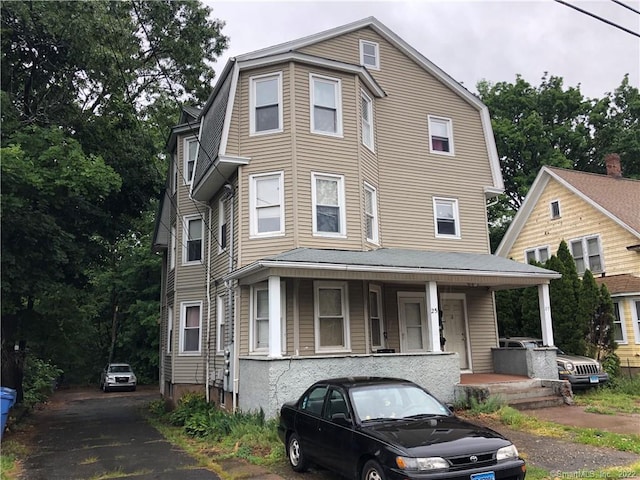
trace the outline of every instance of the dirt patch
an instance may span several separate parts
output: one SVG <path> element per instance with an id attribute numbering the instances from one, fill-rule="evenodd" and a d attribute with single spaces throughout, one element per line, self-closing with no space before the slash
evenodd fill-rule
<path id="1" fill-rule="evenodd" d="M 586 428 L 592 428 L 622 434 L 635 434 L 640 435 L 640 414 L 628 414 L 606 415 L 586 412 L 584 406 L 560 406 L 524 411 L 523 413 L 533 416 L 539 419 L 565 425 Z"/>

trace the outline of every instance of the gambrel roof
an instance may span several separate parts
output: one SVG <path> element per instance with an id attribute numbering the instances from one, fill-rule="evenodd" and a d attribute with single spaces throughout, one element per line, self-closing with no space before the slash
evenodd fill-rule
<path id="1" fill-rule="evenodd" d="M 569 191 L 576 195 L 636 237 L 640 240 L 640 181 L 621 177 L 590 173 L 554 167 L 543 166 L 538 174 L 517 214 L 496 251 L 496 255 L 507 256 L 521 232 L 549 181 L 554 179 Z"/>
<path id="2" fill-rule="evenodd" d="M 364 19 L 296 40 L 252 52 L 230 59 L 221 75 L 201 115 L 201 128 L 200 139 L 202 143 L 205 136 L 217 139 L 207 148 L 200 147 L 196 162 L 195 172 L 190 196 L 199 201 L 208 201 L 237 165 L 248 164 L 251 159 L 228 156 L 226 150 L 228 135 L 240 70 L 259 67 L 290 61 L 325 67 L 357 75 L 376 97 L 382 97 L 386 95 L 384 91 L 364 65 L 356 65 L 304 53 L 299 49 L 342 35 L 365 28 L 370 28 L 393 45 L 427 72 L 435 77 L 479 112 L 489 159 L 492 177 L 492 185 L 485 186 L 485 194 L 488 198 L 503 192 L 504 185 L 488 110 L 482 101 L 372 16 Z"/>

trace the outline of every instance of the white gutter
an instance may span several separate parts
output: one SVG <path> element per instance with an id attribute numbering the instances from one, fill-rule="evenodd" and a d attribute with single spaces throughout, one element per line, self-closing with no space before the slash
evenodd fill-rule
<path id="1" fill-rule="evenodd" d="M 239 358 L 239 344 L 238 327 L 235 322 L 235 310 L 233 309 L 234 299 L 232 295 L 234 292 L 231 273 L 233 272 L 234 264 L 233 265 L 234 245 L 234 226 L 235 192 L 232 191 L 229 196 L 230 206 L 229 233 L 229 262 L 228 269 L 230 274 L 227 285 L 228 293 L 227 298 L 229 322 L 233 329 L 233 381 L 232 386 L 233 412 L 237 411 L 238 378 Z"/>

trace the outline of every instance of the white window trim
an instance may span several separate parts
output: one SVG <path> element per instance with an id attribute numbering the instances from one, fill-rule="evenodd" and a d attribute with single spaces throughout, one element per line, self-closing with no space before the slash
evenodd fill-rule
<path id="1" fill-rule="evenodd" d="M 218 203 L 218 236 L 217 240 L 218 246 L 218 255 L 226 251 L 226 244 L 223 248 L 223 241 L 226 240 L 226 235 L 223 235 L 222 227 L 226 224 L 226 217 L 225 213 L 226 207 L 226 202 L 221 199 Z"/>
<path id="2" fill-rule="evenodd" d="M 554 220 L 558 219 L 562 217 L 562 212 L 561 203 L 559 199 L 555 199 L 550 201 L 549 205 L 550 215 L 550 219 Z M 553 204 L 557 202 L 558 208 L 558 215 L 554 217 L 553 210 Z"/>
<path id="3" fill-rule="evenodd" d="M 202 350 L 202 331 L 203 305 L 203 301 L 192 301 L 188 302 L 181 302 L 180 329 L 180 340 L 179 351 L 181 356 L 193 356 L 200 355 Z M 199 307 L 199 332 L 198 351 L 184 351 L 184 334 L 186 326 L 186 309 L 189 307 L 195 307 Z"/>
<path id="4" fill-rule="evenodd" d="M 310 73 L 309 76 L 310 84 L 309 88 L 310 98 L 310 129 L 311 133 L 316 134 L 343 138 L 342 106 L 341 85 L 341 79 Z M 315 79 L 327 83 L 332 83 L 336 86 L 334 87 L 336 106 L 336 132 L 328 132 L 315 129 L 315 119 L 314 110 L 315 106 L 314 101 Z"/>
<path id="5" fill-rule="evenodd" d="M 256 314 L 256 293 L 260 290 L 268 290 L 268 282 L 254 285 L 251 286 L 250 305 L 250 313 L 251 317 L 250 321 L 249 338 L 249 353 L 259 355 L 269 355 L 269 346 L 258 348 L 255 346 L 256 328 Z M 286 355 L 286 281 L 280 281 L 281 303 L 281 353 Z"/>
<path id="6" fill-rule="evenodd" d="M 361 99 L 362 103 L 361 108 L 361 130 L 362 144 L 366 147 L 372 152 L 375 153 L 374 125 L 374 115 L 373 102 L 370 96 L 363 90 L 361 92 Z M 362 114 L 364 110 L 364 104 L 368 104 L 370 117 L 368 121 L 369 122 L 368 126 L 365 126 L 365 121 Z M 365 142 L 365 130 L 369 131 L 370 144 Z"/>
<path id="7" fill-rule="evenodd" d="M 183 218 L 183 230 L 182 253 L 182 265 L 201 265 L 204 261 L 205 228 L 204 219 L 199 215 L 189 215 L 184 217 Z M 200 251 L 200 259 L 196 260 L 188 261 L 188 250 L 189 228 L 189 223 L 195 220 L 200 220 L 202 225 Z"/>
<path id="8" fill-rule="evenodd" d="M 429 149 L 431 153 L 439 155 L 455 156 L 453 133 L 453 123 L 452 119 L 444 117 L 428 115 L 428 135 Z M 433 149 L 432 134 L 433 129 L 432 126 L 432 121 L 444 122 L 447 126 L 447 130 L 449 143 L 449 150 L 448 152 L 436 150 Z"/>
<path id="9" fill-rule="evenodd" d="M 385 348 L 385 342 L 384 333 L 385 329 L 384 320 L 384 313 L 382 307 L 382 289 L 380 285 L 375 285 L 369 284 L 369 291 L 377 293 L 379 319 L 380 323 L 379 326 L 380 330 L 379 335 L 380 335 L 381 345 L 375 345 L 371 342 L 371 348 L 374 349 L 381 348 Z M 371 312 L 369 309 L 368 315 L 369 327 L 370 331 L 372 330 L 371 319 Z M 371 341 L 371 334 L 370 333 L 369 341 Z"/>
<path id="10" fill-rule="evenodd" d="M 346 209 L 344 185 L 344 176 L 340 175 L 328 174 L 316 172 L 311 172 L 312 202 L 312 214 L 313 234 L 314 236 L 338 238 L 346 238 L 347 234 L 346 221 Z M 319 179 L 328 179 L 338 181 L 338 206 L 340 210 L 339 223 L 340 221 L 340 228 L 338 232 L 319 232 L 317 229 L 317 208 L 316 181 Z"/>
<path id="11" fill-rule="evenodd" d="M 176 193 L 177 189 L 178 181 L 178 163 L 177 154 L 174 153 L 171 158 L 172 165 L 171 170 L 171 193 L 172 195 Z"/>
<path id="12" fill-rule="evenodd" d="M 461 230 L 459 210 L 458 204 L 458 200 L 454 198 L 440 197 L 433 197 L 433 211 L 435 238 L 457 239 L 461 239 Z M 448 202 L 452 203 L 453 211 L 454 215 L 455 235 L 443 234 L 438 232 L 437 202 Z"/>
<path id="13" fill-rule="evenodd" d="M 364 184 L 365 195 L 370 192 L 372 195 L 372 222 L 373 238 L 365 238 L 369 242 L 378 245 L 379 243 L 379 235 L 378 216 L 377 193 L 376 188 L 366 182 Z M 365 217 L 365 236 L 366 234 L 366 221 L 369 217 L 365 209 L 364 213 Z M 365 203 L 366 206 L 366 200 Z"/>
<path id="14" fill-rule="evenodd" d="M 593 273 L 598 274 L 606 272 L 606 268 L 604 258 L 602 247 L 602 243 L 601 238 L 599 234 L 589 235 L 574 238 L 569 240 L 568 244 L 570 253 L 574 259 L 575 263 L 575 257 L 573 255 L 572 244 L 579 241 L 582 243 L 583 260 L 585 264 L 585 271 L 588 269 Z M 587 246 L 587 241 L 594 238 L 597 239 L 599 255 L 601 266 L 601 270 L 596 272 L 591 268 Z M 578 272 L 581 276 L 584 272 Z"/>
<path id="15" fill-rule="evenodd" d="M 277 172 L 272 172 L 263 174 L 251 175 L 250 177 L 250 238 L 258 238 L 279 236 L 283 236 L 285 232 L 284 189 L 284 172 L 281 171 Z M 257 197 L 257 181 L 268 178 L 278 178 L 278 199 L 280 211 L 280 228 L 278 231 L 258 232 Z"/>
<path id="16" fill-rule="evenodd" d="M 170 271 L 174 270 L 176 266 L 177 244 L 177 235 L 176 226 L 172 224 L 170 231 L 170 237 L 169 265 Z"/>
<path id="17" fill-rule="evenodd" d="M 635 339 L 635 344 L 640 344 L 640 318 L 638 318 L 638 312 L 636 308 L 636 303 L 640 303 L 640 297 L 634 297 L 629 299 L 630 304 L 631 308 L 631 315 L 633 323 Z"/>
<path id="18" fill-rule="evenodd" d="M 379 43 L 361 39 L 359 42 L 360 48 L 360 64 L 364 66 L 368 69 L 376 70 L 380 70 L 380 54 Z M 364 45 L 371 45 L 375 46 L 375 65 L 366 65 L 364 61 Z"/>
<path id="19" fill-rule="evenodd" d="M 193 142 L 198 142 L 197 137 L 189 137 L 184 139 L 183 144 L 183 185 L 191 185 L 193 178 L 187 178 L 188 174 L 189 147 L 189 144 Z M 199 145 L 196 149 L 196 157 L 194 160 L 193 175 L 195 175 L 195 170 L 198 153 Z"/>
<path id="20" fill-rule="evenodd" d="M 348 296 L 348 283 L 335 281 L 314 281 L 314 326 L 315 348 L 315 353 L 342 353 L 351 351 L 350 338 L 350 326 Z M 344 347 L 320 347 L 320 330 L 319 307 L 319 292 L 321 288 L 339 288 L 342 293 L 342 305 L 343 329 Z"/>
<path id="21" fill-rule="evenodd" d="M 615 343 L 619 345 L 627 345 L 628 341 L 626 328 L 625 309 L 628 305 L 627 304 L 626 299 L 622 299 L 618 300 L 613 300 L 614 308 L 618 309 L 620 320 L 620 326 L 622 334 L 622 340 L 615 340 Z M 632 311 L 632 317 L 633 315 L 633 309 Z M 615 312 L 614 317 L 615 319 Z"/>
<path id="22" fill-rule="evenodd" d="M 225 321 L 225 295 L 217 295 L 216 300 L 216 353 L 222 355 L 224 352 L 225 345 L 224 344 L 224 331 L 226 322 Z"/>
<path id="23" fill-rule="evenodd" d="M 173 307 L 168 305 L 167 312 L 167 336 L 166 353 L 171 355 L 172 351 L 173 335 L 172 337 L 173 329 Z"/>
<path id="24" fill-rule="evenodd" d="M 271 73 L 250 77 L 250 136 L 257 136 L 283 132 L 283 108 L 282 77 L 282 72 Z M 272 78 L 276 78 L 278 85 L 278 128 L 269 130 L 259 131 L 256 130 L 256 117 L 255 113 L 256 109 L 256 84 L 263 80 L 269 79 Z"/>
<path id="25" fill-rule="evenodd" d="M 535 258 L 536 261 L 540 263 L 545 263 L 540 260 L 541 256 L 540 255 L 540 250 L 546 249 L 547 251 L 547 259 L 549 259 L 551 255 L 550 254 L 551 251 L 549 245 L 541 245 L 543 246 L 539 246 L 531 248 L 525 249 L 524 254 L 524 263 L 528 263 L 527 254 L 530 252 L 534 252 Z"/>

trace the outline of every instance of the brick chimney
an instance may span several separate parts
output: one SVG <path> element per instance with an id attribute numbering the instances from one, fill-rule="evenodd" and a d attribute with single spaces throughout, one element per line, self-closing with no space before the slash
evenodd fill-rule
<path id="1" fill-rule="evenodd" d="M 620 155 L 616 153 L 612 153 L 605 156 L 605 163 L 606 167 L 607 175 L 614 178 L 622 178 Z"/>

